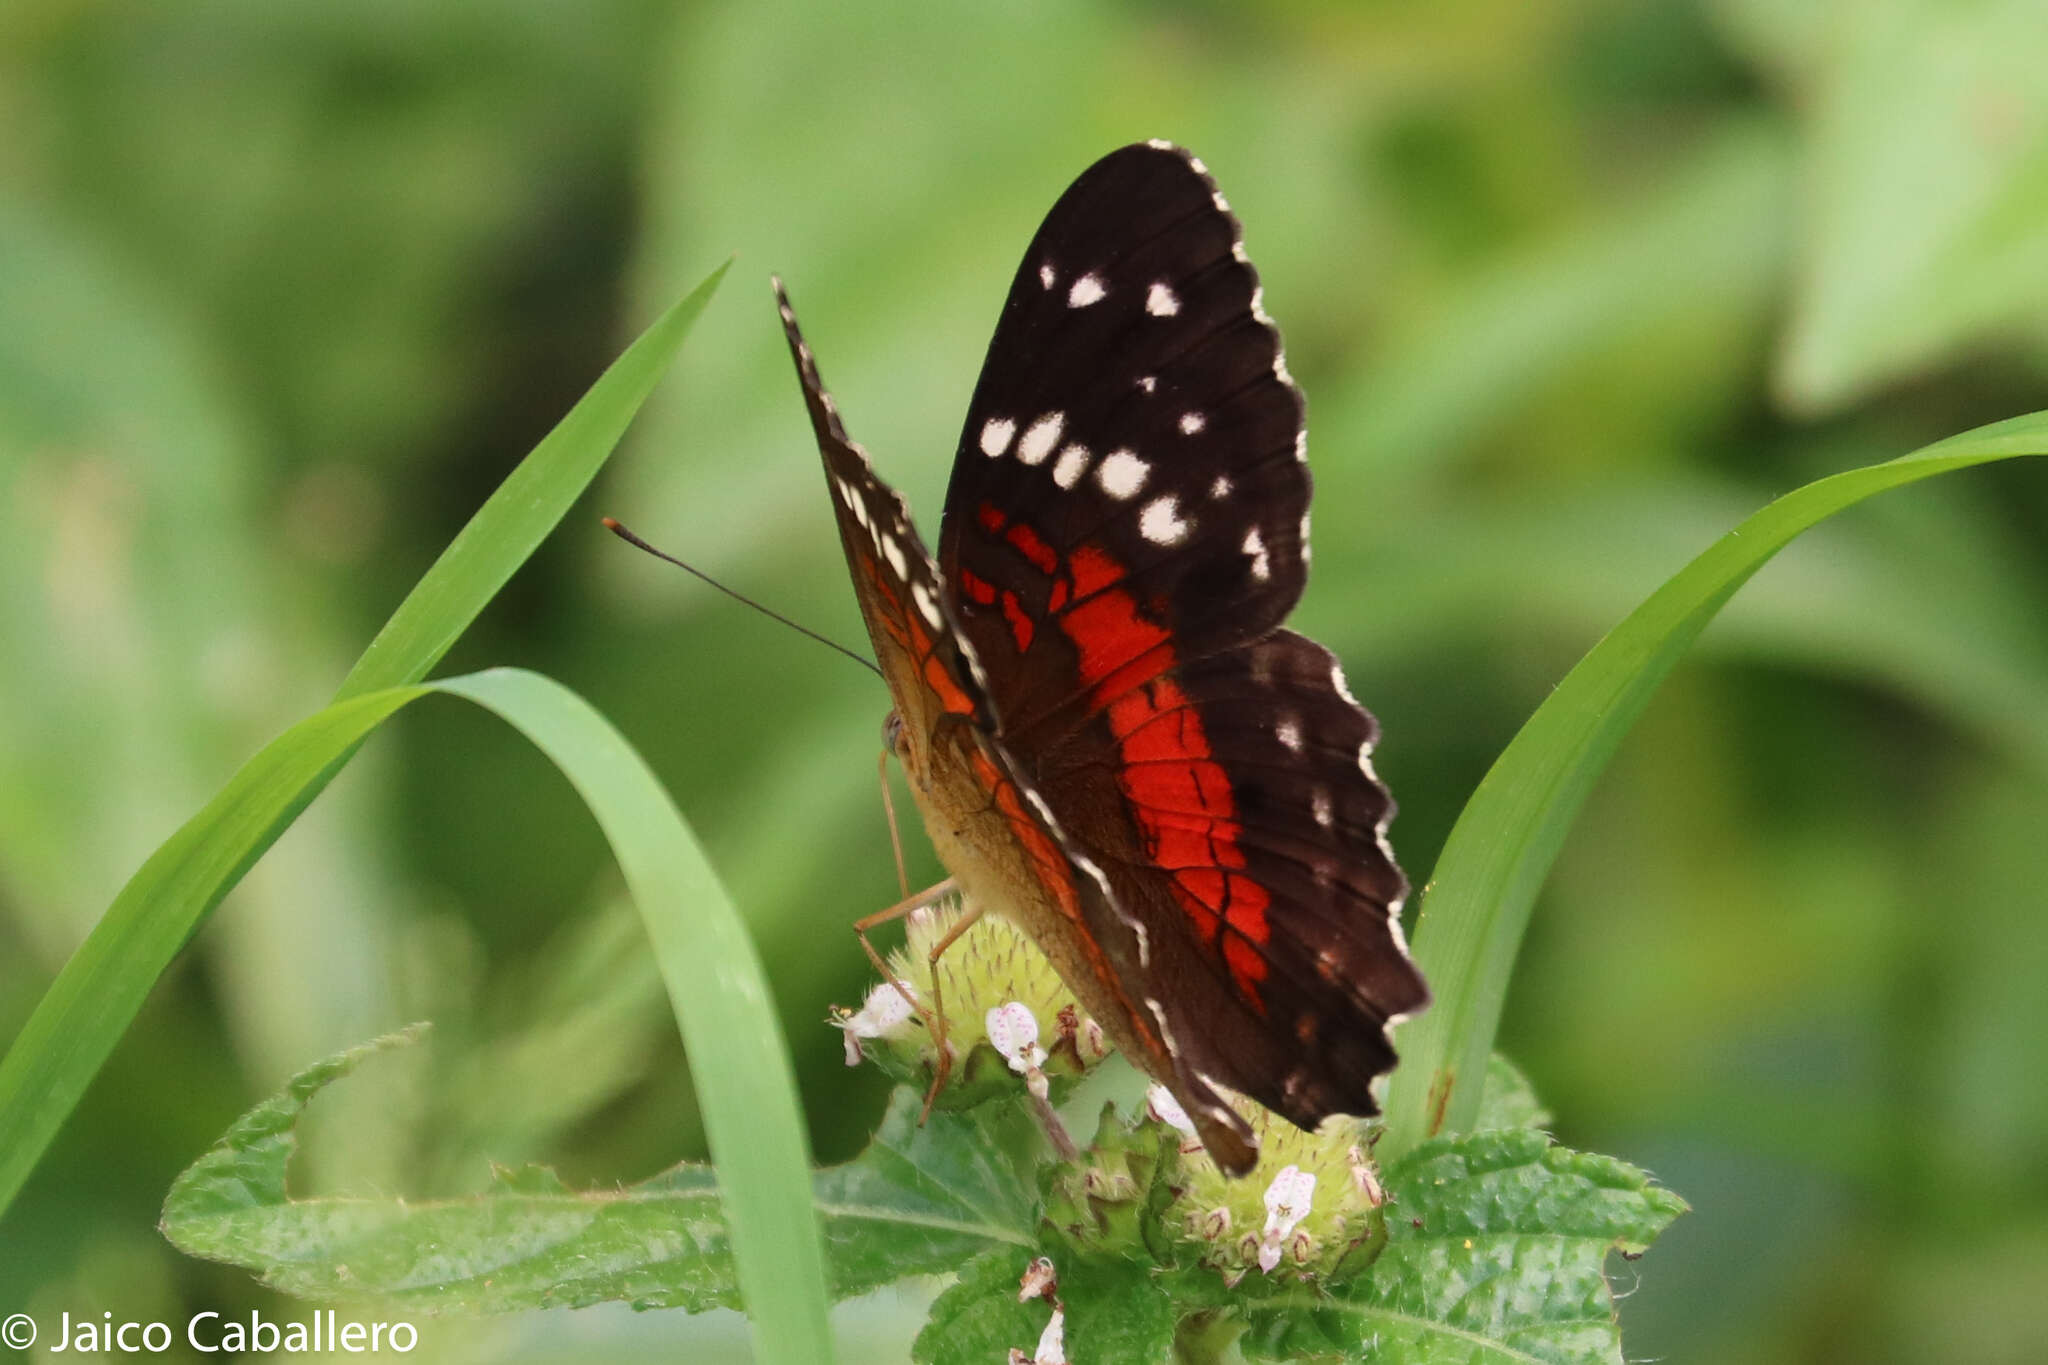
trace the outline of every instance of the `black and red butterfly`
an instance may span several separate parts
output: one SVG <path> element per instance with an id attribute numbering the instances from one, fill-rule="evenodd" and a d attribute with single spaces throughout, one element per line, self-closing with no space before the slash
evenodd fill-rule
<path id="1" fill-rule="evenodd" d="M 1303 412 L 1234 217 L 1199 160 L 1157 141 L 1116 150 L 1083 173 L 1056 203 L 1025 253 L 986 357 L 952 469 L 936 563 L 916 533 L 905 505 L 846 434 L 778 281 L 782 318 L 804 387 L 856 592 L 896 706 L 888 730 L 940 857 L 973 904 L 1016 919 L 1126 1054 L 1175 1094 L 1220 1167 L 1241 1174 L 1257 1159 L 1250 1128 L 1217 1091 L 1238 1091 L 1311 1131 L 1328 1115 L 1376 1113 L 1371 1086 L 1395 1061 L 1386 1030 L 1429 1000 L 1399 930 L 1406 885 L 1383 836 L 1394 805 L 1370 766 L 1377 725 L 1350 695 L 1331 652 L 1280 625 L 1306 584 L 1310 489 Z"/>

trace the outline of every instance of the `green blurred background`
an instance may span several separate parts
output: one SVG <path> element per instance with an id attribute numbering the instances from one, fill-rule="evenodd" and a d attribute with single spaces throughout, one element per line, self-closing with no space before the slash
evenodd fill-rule
<path id="1" fill-rule="evenodd" d="M 1743 512 L 1805 480 L 2048 402 L 2048 16 L 2040 0 L 1476 0 L 1472 3 L 658 5 L 639 0 L 439 6 L 404 0 L 11 0 L 0 21 L 0 1037 L 10 1036 L 124 878 L 265 739 L 314 707 L 455 528 L 651 314 L 735 250 L 740 259 L 672 378 L 593 494 L 459 646 L 448 671 L 503 662 L 545 670 L 591 697 L 653 759 L 752 916 L 800 1063 L 820 1156 L 853 1151 L 883 1098 L 821 1022 L 867 975 L 845 923 L 894 896 L 873 773 L 884 693 L 844 661 L 617 545 L 595 523 L 610 512 L 758 597 L 849 642 L 861 633 L 764 276 L 783 272 L 850 424 L 933 529 L 966 397 L 1019 252 L 1065 182 L 1114 145 L 1164 135 L 1199 150 L 1237 207 L 1310 405 L 1318 555 L 1297 625 L 1336 647 L 1387 732 L 1379 765 L 1403 804 L 1393 839 L 1418 884 L 1484 767 L 1583 649 Z M 1538 910 L 1503 1028 L 1569 1142 L 1644 1164 L 1696 1206 L 1619 1285 L 1630 1357 L 1727 1362 L 2040 1362 L 2048 1346 L 2048 472 L 2023 461 L 1894 493 L 1807 538 L 1746 589 L 1649 711 L 1583 814 Z M 306 1188 L 428 1195 L 478 1188 L 491 1161 L 547 1160 L 588 1185 L 635 1179 L 700 1149 L 684 1057 L 614 869 L 567 785 L 493 720 L 444 702 L 405 712 L 250 876 L 168 977 L 0 1230 L 0 1313 L 292 1313 L 239 1275 L 177 1257 L 153 1230 L 170 1177 L 291 1070 L 408 1019 L 435 1019 L 434 1041 L 324 1097 L 297 1172 Z M 425 1324 L 421 1359 L 746 1358 L 739 1319 L 597 1311 Z M 849 1359 L 900 1360 L 926 1287 L 842 1309 Z"/>

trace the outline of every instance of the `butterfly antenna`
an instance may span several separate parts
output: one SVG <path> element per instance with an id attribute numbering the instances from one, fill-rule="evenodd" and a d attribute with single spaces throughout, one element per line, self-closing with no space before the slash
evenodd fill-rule
<path id="1" fill-rule="evenodd" d="M 726 595 L 811 639 L 827 646 L 880 676 L 882 672 L 873 661 L 731 588 L 684 561 L 654 546 L 613 518 L 604 517 L 601 522 L 611 532 L 634 547 L 686 571 Z"/>

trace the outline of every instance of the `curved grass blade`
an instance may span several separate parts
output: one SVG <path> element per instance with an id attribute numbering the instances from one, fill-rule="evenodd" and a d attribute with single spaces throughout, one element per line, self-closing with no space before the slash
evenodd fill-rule
<path id="1" fill-rule="evenodd" d="M 5 1211 L 170 960 L 220 900 L 347 760 L 347 745 L 284 803 L 261 786 L 297 770 L 271 752 L 311 727 L 356 724 L 358 713 L 331 708 L 291 731 L 251 761 L 206 808 L 160 848 L 128 883 L 50 988 L 0 1064 L 0 1216 Z M 724 274 L 723 266 L 665 313 L 621 356 L 479 510 L 395 613 L 344 681 L 337 701 L 422 678 L 586 487 L 659 377 Z M 380 716 L 361 722 L 358 740 Z"/>
<path id="2" fill-rule="evenodd" d="M 381 690 L 335 703 L 295 726 L 256 755 L 211 802 L 146 861 L 63 971 L 0 1065 L 0 1191 L 11 1197 L 145 999 L 164 967 L 223 895 L 318 792 L 339 764 L 385 718 L 417 697 L 440 690 L 475 701 L 518 728 L 562 769 L 598 817 L 642 912 L 688 1049 L 714 1159 L 720 1166 L 741 1294 L 752 1312 L 763 1361 L 829 1361 L 823 1253 L 792 1066 L 751 939 L 683 820 L 644 762 L 590 706 L 554 682 L 515 670 L 495 670 L 437 683 Z"/>
<path id="3" fill-rule="evenodd" d="M 1381 1160 L 1390 1162 L 1437 1133 L 1465 1131 L 1472 1126 L 1508 980 L 1535 896 L 1590 788 L 1655 689 L 1725 602 L 1775 553 L 1806 529 L 1876 493 L 1950 471 L 2010 457 L 2048 453 L 2048 411 L 1980 427 L 1888 462 L 1829 476 L 1787 494 L 1751 516 L 1660 587 L 1579 662 L 1526 723 L 1480 783 L 1449 836 L 1422 902 L 1414 950 L 1437 998 L 1431 1010 L 1399 1033 L 1403 1060 L 1389 1087 Z"/>
<path id="4" fill-rule="evenodd" d="M 593 479 L 652 390 L 730 266 L 729 260 L 660 316 L 607 369 L 578 402 L 504 480 L 420 579 L 352 668 L 337 693 L 337 700 L 375 689 L 419 681 L 441 657 L 560 520 Z"/>
<path id="5" fill-rule="evenodd" d="M 822 1234 L 811 1196 L 810 1158 L 793 1068 L 763 969 L 745 925 L 673 802 L 643 760 L 589 704 L 554 681 L 522 670 L 492 669 L 435 685 L 490 709 L 518 729 L 562 769 L 598 820 L 645 920 L 688 1054 L 714 1164 L 719 1176 L 741 1292 L 763 1362 L 826 1361 L 831 1358 Z"/>

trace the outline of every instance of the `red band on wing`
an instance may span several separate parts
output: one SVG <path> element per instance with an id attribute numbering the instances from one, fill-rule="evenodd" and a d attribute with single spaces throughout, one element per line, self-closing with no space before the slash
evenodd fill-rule
<path id="1" fill-rule="evenodd" d="M 1049 576 L 1056 572 L 1059 562 L 1057 552 L 1048 544 L 1027 524 L 1019 523 L 1010 528 L 1006 538 L 1035 567 Z"/>
<path id="2" fill-rule="evenodd" d="M 1035 627 L 1016 593 L 1005 590 L 1002 595 L 1002 609 L 1014 641 L 1020 653 L 1028 651 L 1035 632 Z"/>
<path id="3" fill-rule="evenodd" d="M 962 589 L 970 600 L 982 606 L 992 605 L 996 599 L 997 590 L 994 585 L 969 570 L 962 568 L 959 572 L 959 581 Z"/>
<path id="4" fill-rule="evenodd" d="M 1143 615 L 1133 595 L 1115 586 L 1126 577 L 1120 565 L 1099 549 L 1084 546 L 1069 558 L 1076 603 L 1057 618 L 1077 648 L 1082 678 L 1104 710 L 1119 752 L 1118 780 L 1156 865 L 1169 874 L 1172 891 L 1206 943 L 1219 944 L 1235 985 L 1248 1002 L 1264 1013 L 1260 989 L 1268 968 L 1260 948 L 1269 940 L 1269 892 L 1245 873 L 1234 795 L 1226 772 L 1215 760 L 1197 709 L 1168 673 L 1178 661 L 1169 630 Z"/>

